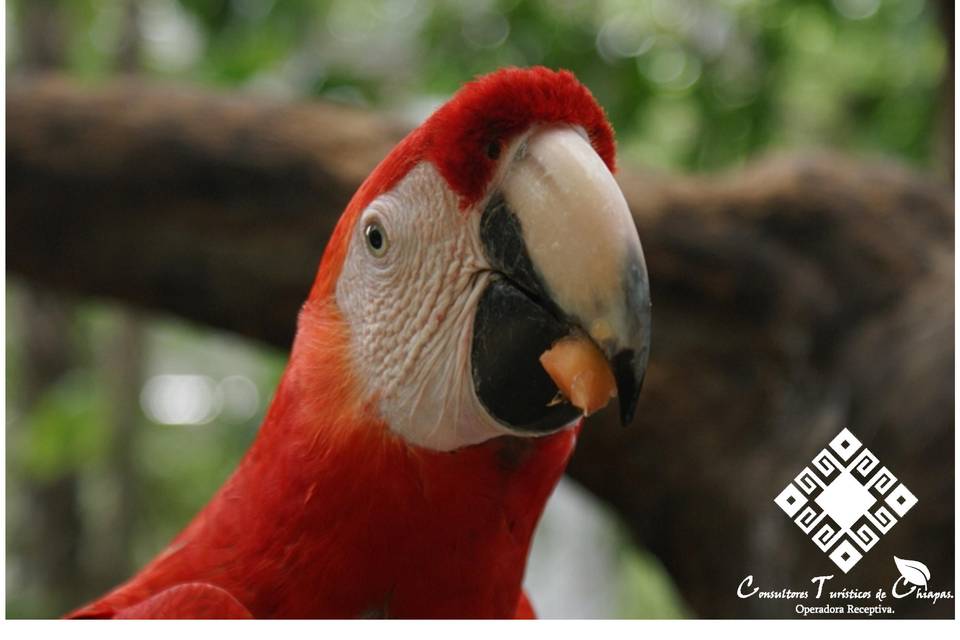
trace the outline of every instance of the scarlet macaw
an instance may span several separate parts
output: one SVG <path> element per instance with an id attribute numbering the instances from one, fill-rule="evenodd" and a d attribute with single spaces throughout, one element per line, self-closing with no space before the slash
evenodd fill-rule
<path id="1" fill-rule="evenodd" d="M 539 356 L 568 335 L 580 335 L 598 348 L 615 382 L 624 424 L 632 418 L 649 354 L 650 314 L 647 275 L 641 246 L 624 198 L 613 178 L 615 150 L 612 130 L 600 106 L 571 73 L 538 68 L 501 70 L 469 83 L 406 138 L 373 171 L 347 206 L 326 248 L 315 282 L 301 312 L 290 360 L 256 440 L 230 479 L 171 545 L 129 581 L 69 617 L 525 617 L 534 614 L 521 586 L 533 529 L 574 448 L 584 411 L 558 397 L 558 386 L 539 363 Z"/>

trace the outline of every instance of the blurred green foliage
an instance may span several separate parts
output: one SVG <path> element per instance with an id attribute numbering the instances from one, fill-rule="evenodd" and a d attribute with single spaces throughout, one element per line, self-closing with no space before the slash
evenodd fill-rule
<path id="1" fill-rule="evenodd" d="M 621 601 L 618 616 L 623 619 L 675 619 L 691 617 L 691 613 L 684 604 L 681 596 L 670 579 L 669 575 L 655 558 L 647 552 L 625 544 L 621 551 L 622 582 Z"/>
<path id="2" fill-rule="evenodd" d="M 571 69 L 592 89 L 612 118 L 626 158 L 662 168 L 711 169 L 737 163 L 765 148 L 824 145 L 860 151 L 891 153 L 922 164 L 929 156 L 938 84 L 945 65 L 945 48 L 939 36 L 934 6 L 923 0 L 483 0 L 471 2 L 411 0 L 145 0 L 137 4 L 142 45 L 137 64 L 150 73 L 209 84 L 301 96 L 315 96 L 398 109 L 420 118 L 469 78 L 505 65 L 544 65 Z M 125 23 L 124 3 L 77 0 L 64 3 L 67 68 L 79 75 L 95 79 L 113 73 Z M 23 11 L 24 0 L 12 2 L 14 20 Z"/>
<path id="3" fill-rule="evenodd" d="M 920 165 L 930 162 L 940 79 L 946 66 L 946 50 L 938 30 L 935 7 L 923 0 L 479 0 L 472 2 L 409 0 L 138 0 L 134 2 L 87 0 L 14 0 L 7 2 L 8 70 L 20 72 L 35 25 L 27 15 L 41 5 L 54 11 L 59 33 L 38 35 L 59 38 L 65 71 L 92 83 L 112 76 L 123 66 L 155 77 L 291 98 L 315 97 L 372 106 L 414 124 L 469 78 L 505 65 L 544 65 L 571 69 L 593 91 L 615 124 L 623 160 L 667 169 L 708 170 L 735 165 L 766 149 L 821 146 L 892 155 Z M 57 616 L 151 558 L 208 498 L 228 474 L 252 438 L 284 363 L 284 355 L 167 319 L 142 321 L 142 380 L 168 373 L 202 374 L 215 381 L 239 374 L 253 381 L 260 394 L 256 412 L 239 420 L 224 412 L 202 425 L 160 426 L 141 411 L 115 416 L 109 373 L 116 365 L 102 354 L 113 349 L 126 312 L 101 303 L 85 302 L 70 311 L 68 372 L 44 383 L 34 403 L 25 402 L 29 362 L 22 346 L 32 324 L 24 316 L 23 292 L 16 283 L 7 294 L 7 616 Z M 71 590 L 35 569 L 45 539 L 32 530 L 41 495 L 66 477 L 79 505 L 81 541 L 71 569 L 82 573 L 82 588 Z M 686 615 L 664 572 L 645 554 L 624 546 L 624 613 L 631 617 L 669 617 Z M 119 509 L 121 488 L 132 491 L 130 549 L 116 548 L 113 514 Z M 117 454 L 115 429 L 119 419 L 136 433 L 127 451 Z M 133 472 L 118 464 L 118 454 L 131 456 Z"/>
<path id="4" fill-rule="evenodd" d="M 161 317 L 140 318 L 117 306 L 99 301 L 65 302 L 64 329 L 70 336 L 60 354 L 67 371 L 52 379 L 40 379 L 24 351 L 25 336 L 32 330 L 29 316 L 40 310 L 27 299 L 33 295 L 17 282 L 8 282 L 6 300 L 7 538 L 7 617 L 55 617 L 114 584 L 150 559 L 172 539 L 230 474 L 255 434 L 286 361 L 286 355 L 248 341 Z M 141 390 L 146 380 L 165 374 L 199 374 L 215 382 L 239 375 L 253 383 L 252 410 L 239 415 L 225 407 L 198 424 L 159 424 L 151 418 Z M 52 494 L 69 478 L 68 499 L 78 505 L 79 522 L 66 521 L 74 529 L 39 533 L 36 528 L 51 524 L 42 511 L 65 508 Z M 57 555 L 46 543 L 68 548 L 77 544 L 77 556 L 59 559 L 50 576 L 37 571 L 47 554 Z M 135 323 L 139 357 L 118 350 L 119 337 L 127 323 Z M 117 380 L 118 359 L 136 357 L 136 380 Z M 118 414 L 119 393 L 134 397 L 126 413 Z M 79 585 L 63 584 L 73 574 L 79 574 Z M 121 429 L 133 436 L 125 443 L 117 435 Z M 131 503 L 124 505 L 121 491 L 131 496 Z M 125 540 L 117 528 L 129 529 Z"/>

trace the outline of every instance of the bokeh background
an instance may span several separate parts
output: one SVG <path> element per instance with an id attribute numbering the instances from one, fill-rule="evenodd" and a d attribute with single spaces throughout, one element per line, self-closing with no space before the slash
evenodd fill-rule
<path id="1" fill-rule="evenodd" d="M 7 73 L 11 78 L 52 69 L 94 86 L 122 73 L 287 99 L 323 99 L 380 110 L 388 117 L 415 124 L 472 76 L 506 65 L 541 64 L 572 69 L 605 107 L 617 132 L 621 162 L 682 173 L 734 168 L 761 152 L 825 146 L 857 154 L 890 156 L 934 175 L 952 172 L 952 146 L 944 136 L 944 104 L 952 95 L 940 5 L 923 0 L 488 0 L 484 1 L 256 0 L 11 0 L 6 3 Z M 285 362 L 285 354 L 241 338 L 107 301 L 62 295 L 8 275 L 6 283 L 6 420 L 7 454 L 6 609 L 8 617 L 55 617 L 123 579 L 162 549 L 226 478 L 254 436 Z M 570 480 L 563 481 L 537 535 L 527 582 L 540 615 L 552 617 L 683 617 L 691 614 L 665 571 L 650 554 L 630 540 L 613 514 Z"/>

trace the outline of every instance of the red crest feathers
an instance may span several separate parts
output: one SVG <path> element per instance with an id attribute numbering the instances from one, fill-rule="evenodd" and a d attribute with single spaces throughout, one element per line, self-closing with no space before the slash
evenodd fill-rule
<path id="1" fill-rule="evenodd" d="M 602 109 L 589 91 L 568 71 L 555 71 L 542 67 L 524 68 L 506 68 L 479 78 L 465 85 L 453 98 L 434 113 L 422 126 L 427 137 L 425 155 L 461 197 L 461 207 L 470 206 L 483 196 L 495 168 L 495 158 L 487 157 L 491 145 L 502 146 L 534 124 L 568 123 L 582 126 L 587 133 L 594 148 L 611 170 L 615 170 L 615 146 L 612 129 Z"/>

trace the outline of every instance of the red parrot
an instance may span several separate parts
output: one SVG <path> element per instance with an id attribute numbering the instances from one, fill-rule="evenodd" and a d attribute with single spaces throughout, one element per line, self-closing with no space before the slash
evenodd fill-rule
<path id="1" fill-rule="evenodd" d="M 649 354 L 650 308 L 647 272 L 639 239 L 623 195 L 613 179 L 615 149 L 612 129 L 592 94 L 570 73 L 539 68 L 499 70 L 467 84 L 397 146 L 368 177 L 347 206 L 325 250 L 314 285 L 300 313 L 290 359 L 256 439 L 232 476 L 170 546 L 125 584 L 68 615 L 73 618 L 386 617 L 429 618 L 533 617 L 533 610 L 521 587 L 534 527 L 574 448 L 584 413 L 562 397 L 538 358 L 560 339 L 577 334 L 595 346 L 616 385 L 623 423 L 632 419 Z"/>

